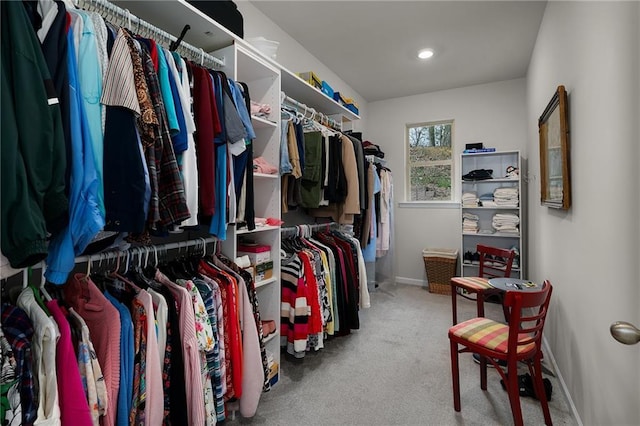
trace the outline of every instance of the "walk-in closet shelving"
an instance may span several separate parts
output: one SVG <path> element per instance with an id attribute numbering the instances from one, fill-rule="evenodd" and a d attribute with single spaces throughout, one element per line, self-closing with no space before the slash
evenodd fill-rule
<path id="1" fill-rule="evenodd" d="M 261 104 L 271 105 L 271 113 L 267 116 L 252 116 L 251 120 L 256 136 L 252 144 L 254 158 L 262 157 L 270 164 L 279 165 L 280 131 L 280 65 L 262 55 L 259 51 L 190 4 L 182 0 L 168 0 L 163 2 L 114 0 L 115 4 L 126 9 L 132 14 L 174 35 L 179 35 L 186 24 L 191 27 L 182 40 L 223 61 L 224 65 L 217 68 L 230 78 L 247 84 L 251 100 Z M 222 252 L 232 258 L 236 257 L 240 240 L 270 245 L 273 264 L 273 274 L 271 278 L 256 283 L 261 320 L 276 320 L 276 336 L 280 332 L 280 266 L 279 262 L 280 234 L 278 226 L 259 226 L 252 230 L 231 225 L 227 228 L 227 239 L 221 242 Z M 253 178 L 255 217 L 280 219 L 280 179 L 278 175 L 255 174 Z M 279 339 L 272 337 L 266 341 L 266 350 L 272 354 L 276 363 L 280 365 Z"/>
<path id="2" fill-rule="evenodd" d="M 253 158 L 261 157 L 270 164 L 275 165 L 279 164 L 280 134 L 279 112 L 280 106 L 280 70 L 269 62 L 261 55 L 242 45 L 234 40 L 234 44 L 212 52 L 215 57 L 225 57 L 225 65 L 221 70 L 229 77 L 246 84 L 252 101 L 271 106 L 271 112 L 265 117 L 252 116 L 252 124 L 257 137 L 252 142 Z M 280 331 L 280 267 L 279 258 L 280 240 L 279 227 L 271 226 L 259 226 L 252 230 L 237 226 L 229 226 L 227 239 L 223 244 L 223 250 L 230 255 L 237 256 L 238 246 L 243 240 L 271 246 L 271 259 L 273 263 L 272 278 L 257 282 L 256 287 L 262 320 L 276 320 L 276 335 Z M 280 219 L 280 180 L 278 175 L 255 173 L 253 179 L 255 217 L 260 218 L 271 218 Z M 272 354 L 276 363 L 280 366 L 280 356 L 279 339 L 270 338 L 265 343 L 268 351 Z"/>

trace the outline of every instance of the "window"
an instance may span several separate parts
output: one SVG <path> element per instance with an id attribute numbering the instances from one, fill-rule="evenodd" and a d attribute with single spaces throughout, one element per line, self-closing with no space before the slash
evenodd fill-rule
<path id="1" fill-rule="evenodd" d="M 407 125 L 408 156 L 407 160 L 408 180 L 409 184 L 407 201 L 452 201 L 452 184 L 453 162 L 452 151 L 453 129 L 453 120 L 448 121 L 414 124 Z"/>

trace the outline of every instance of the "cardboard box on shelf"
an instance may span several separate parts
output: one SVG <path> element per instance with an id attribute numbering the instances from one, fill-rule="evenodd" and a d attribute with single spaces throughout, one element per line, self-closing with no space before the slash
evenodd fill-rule
<path id="1" fill-rule="evenodd" d="M 259 263 L 254 265 L 255 271 L 255 282 L 263 281 L 272 278 L 273 274 L 273 261 L 269 261 L 267 262 Z"/>
<path id="2" fill-rule="evenodd" d="M 301 78 L 309 84 L 314 87 L 320 90 L 322 90 L 322 81 L 313 71 L 310 71 L 306 72 L 298 73 L 299 77 Z"/>
<path id="3" fill-rule="evenodd" d="M 270 363 L 269 366 L 269 371 L 268 375 L 269 379 L 270 379 L 277 376 L 278 374 L 278 363 L 274 361 L 275 362 Z"/>

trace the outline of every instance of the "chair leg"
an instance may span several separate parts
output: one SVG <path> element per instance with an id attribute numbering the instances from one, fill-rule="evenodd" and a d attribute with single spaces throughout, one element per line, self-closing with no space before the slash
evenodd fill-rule
<path id="1" fill-rule="evenodd" d="M 542 373 L 541 356 L 539 352 L 534 359 L 534 388 L 539 400 L 540 401 L 546 425 L 548 426 L 552 426 L 552 421 L 551 419 L 549 407 L 544 388 Z"/>
<path id="2" fill-rule="evenodd" d="M 487 358 L 483 356 L 480 356 L 480 379 L 481 389 L 483 390 L 487 390 Z"/>
<path id="3" fill-rule="evenodd" d="M 480 317 L 484 317 L 484 299 L 485 295 L 483 291 L 479 291 L 476 293 L 477 311 L 477 316 Z"/>
<path id="4" fill-rule="evenodd" d="M 451 285 L 450 284 L 451 289 L 452 305 L 453 326 L 457 324 L 457 286 Z"/>
<path id="5" fill-rule="evenodd" d="M 508 325 L 509 320 L 510 312 L 508 307 L 504 305 L 504 293 L 500 293 L 499 295 L 501 302 L 503 310 L 504 317 L 505 319 L 505 321 Z"/>
<path id="6" fill-rule="evenodd" d="M 507 371 L 507 390 L 515 426 L 523 426 L 523 421 L 520 400 L 519 387 L 517 369 L 517 361 L 514 360 L 508 364 Z"/>
<path id="7" fill-rule="evenodd" d="M 450 340 L 451 359 L 452 379 L 453 389 L 454 405 L 454 409 L 457 413 L 461 411 L 460 390 L 459 369 L 458 348 L 458 344 L 452 340 Z"/>

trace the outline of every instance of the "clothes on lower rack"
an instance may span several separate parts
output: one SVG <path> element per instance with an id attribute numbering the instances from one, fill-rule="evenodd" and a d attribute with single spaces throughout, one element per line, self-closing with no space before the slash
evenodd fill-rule
<path id="1" fill-rule="evenodd" d="M 0 365 L 6 366 L 0 384 L 0 398 L 7 401 L 0 413 L 1 424 L 16 418 L 11 424 L 74 424 L 92 426 L 103 425 L 178 425 L 187 424 L 214 425 L 225 420 L 231 402 L 236 400 L 241 416 L 251 417 L 255 415 L 262 391 L 269 389 L 268 368 L 261 318 L 252 275 L 221 255 L 203 257 L 196 256 L 163 263 L 156 268 L 126 267 L 126 272 L 95 271 L 90 275 L 75 273 L 63 287 L 55 287 L 51 294 L 33 286 L 22 289 L 14 305 L 3 300 L 0 342 L 1 352 Z"/>
<path id="2" fill-rule="evenodd" d="M 352 330 L 359 329 L 359 309 L 370 307 L 365 265 L 358 240 L 343 233 L 332 230 L 332 232 L 317 232 L 310 237 L 297 236 L 283 239 L 282 245 L 287 257 L 282 259 L 281 284 L 281 347 L 286 349 L 287 353 L 297 358 L 304 358 L 306 351 L 318 351 L 324 347 L 325 337 L 347 335 Z"/>
<path id="3" fill-rule="evenodd" d="M 380 196 L 376 198 L 376 211 L 379 207 L 380 212 L 377 218 L 378 226 L 377 224 L 378 236 L 376 242 L 376 258 L 380 258 L 386 256 L 390 250 L 391 242 L 391 232 L 393 197 L 393 179 L 391 171 L 387 167 L 378 166 L 377 169 L 380 176 L 381 184 Z"/>

